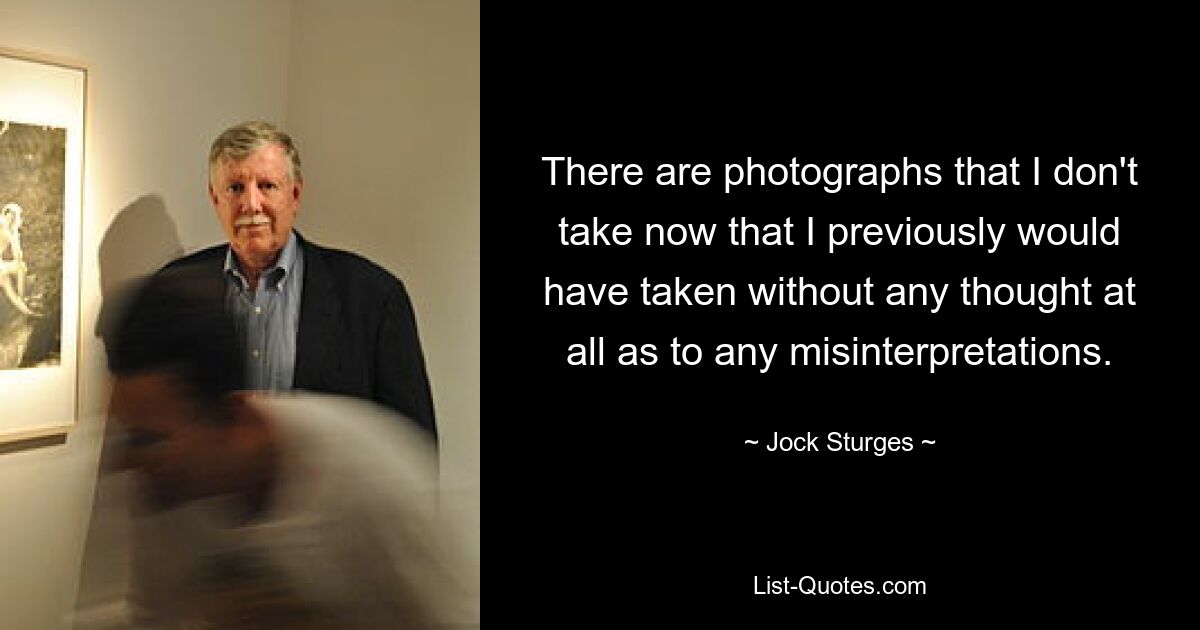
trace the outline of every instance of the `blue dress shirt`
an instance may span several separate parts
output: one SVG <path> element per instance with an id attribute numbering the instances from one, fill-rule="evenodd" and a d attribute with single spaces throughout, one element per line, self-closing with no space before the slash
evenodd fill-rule
<path id="1" fill-rule="evenodd" d="M 245 353 L 247 386 L 252 389 L 271 391 L 284 391 L 293 389 L 296 349 L 304 271 L 303 255 L 294 231 L 289 237 L 275 265 L 263 271 L 256 290 L 251 290 L 231 249 L 227 250 L 224 268 L 227 285 L 227 306 L 233 315 Z"/>

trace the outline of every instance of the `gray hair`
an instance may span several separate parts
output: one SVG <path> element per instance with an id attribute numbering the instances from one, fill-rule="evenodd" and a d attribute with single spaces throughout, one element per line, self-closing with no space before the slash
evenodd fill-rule
<path id="1" fill-rule="evenodd" d="M 241 161 L 251 153 L 269 145 L 275 144 L 281 146 L 287 154 L 290 162 L 290 174 L 293 181 L 302 181 L 301 162 L 299 152 L 289 135 L 268 122 L 258 121 L 251 121 L 236 125 L 222 132 L 213 142 L 209 156 L 209 174 L 223 161 Z"/>

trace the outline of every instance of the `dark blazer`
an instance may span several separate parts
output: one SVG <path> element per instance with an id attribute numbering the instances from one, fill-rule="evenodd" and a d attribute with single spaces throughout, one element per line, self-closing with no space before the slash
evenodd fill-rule
<path id="1" fill-rule="evenodd" d="M 403 413 L 437 437 L 431 393 L 411 302 L 401 281 L 384 269 L 353 253 L 321 247 L 307 241 L 297 233 L 297 239 L 303 253 L 305 267 L 301 302 L 294 377 L 294 388 L 347 395 L 373 400 Z M 222 275 L 228 244 L 205 249 L 169 263 L 164 270 L 188 266 L 210 267 L 217 276 Z"/>

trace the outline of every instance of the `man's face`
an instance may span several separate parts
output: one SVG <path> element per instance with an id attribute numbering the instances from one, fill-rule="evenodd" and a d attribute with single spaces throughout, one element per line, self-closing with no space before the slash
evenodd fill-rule
<path id="1" fill-rule="evenodd" d="M 193 398 L 180 387 L 173 373 L 166 371 L 151 371 L 117 378 L 114 385 L 110 410 L 111 417 L 126 431 L 127 439 L 122 459 L 124 465 L 137 470 L 145 482 L 151 498 L 158 507 L 168 508 L 183 502 L 227 491 L 228 480 L 222 478 L 232 463 L 225 428 L 198 421 L 198 407 Z"/>
<path id="2" fill-rule="evenodd" d="M 241 161 L 235 162 L 227 160 L 215 165 L 210 176 L 209 194 L 219 220 L 235 254 L 243 265 L 260 270 L 274 262 L 287 241 L 300 204 L 302 181 L 296 181 L 289 175 L 290 163 L 285 149 L 281 145 L 273 144 L 254 151 Z"/>

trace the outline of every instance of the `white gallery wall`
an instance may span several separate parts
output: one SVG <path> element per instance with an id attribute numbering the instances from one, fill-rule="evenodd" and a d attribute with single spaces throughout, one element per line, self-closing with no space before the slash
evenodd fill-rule
<path id="1" fill-rule="evenodd" d="M 443 439 L 443 473 L 449 506 L 463 515 L 478 546 L 479 448 L 479 2 L 291 0 L 0 0 L 0 47 L 41 53 L 84 63 L 89 71 L 90 104 L 85 162 L 80 389 L 83 418 L 62 443 L 21 450 L 0 450 L 0 628 L 66 628 L 66 613 L 73 608 L 95 483 L 107 382 L 102 344 L 93 334 L 103 288 L 152 269 L 176 254 L 219 242 L 222 236 L 204 196 L 206 150 L 213 136 L 228 125 L 249 118 L 273 119 L 293 132 L 304 155 L 307 184 L 298 227 L 315 241 L 359 251 L 404 279 L 416 306 Z"/>

